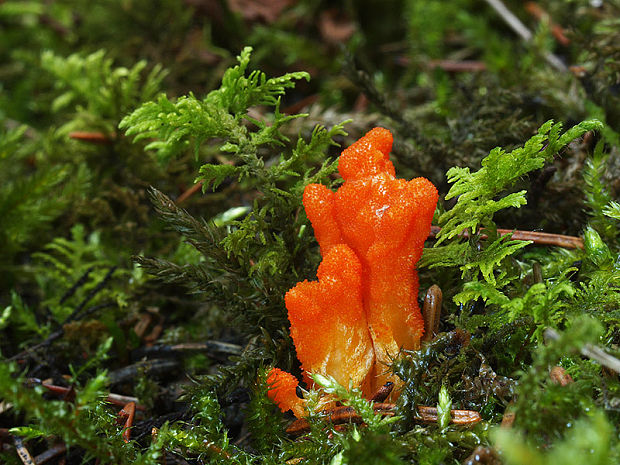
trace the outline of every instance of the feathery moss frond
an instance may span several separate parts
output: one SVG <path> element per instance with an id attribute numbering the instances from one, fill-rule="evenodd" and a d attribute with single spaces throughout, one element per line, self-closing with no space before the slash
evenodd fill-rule
<path id="1" fill-rule="evenodd" d="M 54 75 L 56 79 L 56 87 L 64 92 L 55 99 L 52 105 L 53 111 L 58 111 L 72 104 L 84 107 L 89 114 L 110 119 L 116 124 L 124 114 L 134 109 L 136 105 L 152 98 L 159 91 L 162 81 L 167 74 L 160 65 L 155 65 L 147 75 L 143 77 L 147 64 L 144 60 L 140 61 L 130 69 L 123 67 L 113 68 L 113 60 L 107 57 L 103 49 L 85 56 L 78 54 L 73 54 L 65 58 L 57 55 L 50 51 L 45 51 L 41 56 L 41 65 L 44 70 Z"/>
<path id="2" fill-rule="evenodd" d="M 441 230 L 437 235 L 437 241 L 433 249 L 424 254 L 419 266 L 437 267 L 459 265 L 464 277 L 468 275 L 474 278 L 481 273 L 484 280 L 495 287 L 496 283 L 494 271 L 501 262 L 529 244 L 529 241 L 511 240 L 510 234 L 498 238 L 493 217 L 498 211 L 508 208 L 519 208 L 526 203 L 526 190 L 504 194 L 509 189 L 522 177 L 534 170 L 539 169 L 559 151 L 575 138 L 584 135 L 587 131 L 601 129 L 601 123 L 595 120 L 584 121 L 561 134 L 562 124 L 549 121 L 540 128 L 537 134 L 528 140 L 524 145 L 508 153 L 500 148 L 493 149 L 487 157 L 483 159 L 479 170 L 472 173 L 469 168 L 452 167 L 447 173 L 448 181 L 453 184 L 446 197 L 446 201 L 456 197 L 456 204 L 450 209 L 440 214 L 438 220 Z M 469 246 L 460 236 L 465 232 L 469 234 Z M 490 236 L 486 241 L 480 239 L 481 230 Z M 448 245 L 440 246 L 447 241 Z"/>
<path id="3" fill-rule="evenodd" d="M 227 143 L 222 146 L 223 151 L 235 151 L 243 155 L 248 142 L 248 131 L 240 122 L 244 119 L 260 125 L 263 130 L 254 135 L 251 141 L 255 146 L 265 143 L 267 139 L 271 141 L 282 141 L 282 137 L 277 131 L 277 127 L 292 118 L 281 115 L 276 109 L 274 124 L 268 129 L 264 123 L 252 119 L 247 116 L 248 108 L 258 105 L 278 106 L 279 97 L 284 94 L 286 89 L 294 86 L 294 80 L 309 79 L 308 73 L 304 72 L 288 73 L 282 76 L 268 79 L 263 72 L 256 70 L 246 76 L 246 71 L 250 61 L 251 47 L 245 47 L 238 58 L 238 65 L 227 70 L 223 76 L 220 88 L 210 92 L 202 100 L 191 94 L 181 97 L 174 103 L 165 96 L 160 94 L 156 102 L 148 102 L 123 119 L 119 126 L 129 136 L 134 136 L 134 141 L 153 138 L 157 139 L 146 146 L 146 150 L 155 150 L 161 160 L 168 160 L 182 151 L 190 144 L 197 155 L 201 144 L 208 139 L 221 137 L 227 139 Z"/>
<path id="4" fill-rule="evenodd" d="M 538 134 L 527 141 L 524 146 L 507 153 L 499 147 L 495 149 L 481 162 L 482 168 L 472 174 L 468 168 L 452 168 L 447 172 L 448 181 L 453 184 L 445 199 L 457 198 L 456 205 L 438 218 L 442 229 L 438 236 L 438 245 L 445 240 L 453 238 L 469 228 L 473 234 L 483 228 L 493 228 L 493 214 L 502 209 L 511 207 L 518 208 L 526 203 L 525 190 L 509 194 L 494 200 L 501 192 L 513 186 L 516 181 L 526 174 L 541 167 L 553 157 L 556 153 L 573 140 L 591 130 L 601 130 L 602 124 L 595 120 L 581 122 L 561 135 L 562 124 L 549 121 L 539 128 Z"/>

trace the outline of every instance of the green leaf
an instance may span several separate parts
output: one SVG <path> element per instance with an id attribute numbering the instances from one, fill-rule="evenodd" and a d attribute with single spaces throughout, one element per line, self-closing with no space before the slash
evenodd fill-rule
<path id="1" fill-rule="evenodd" d="M 611 218 L 618 220 L 620 220 L 620 203 L 614 201 L 610 201 L 610 203 L 604 208 L 603 213 L 605 215 Z"/>
<path id="2" fill-rule="evenodd" d="M 12 306 L 6 306 L 0 315 L 0 330 L 4 329 L 9 324 L 12 310 Z"/>
<path id="3" fill-rule="evenodd" d="M 592 227 L 588 226 L 584 234 L 584 247 L 589 259 L 599 268 L 604 267 L 610 268 L 614 258 L 608 246 L 603 241 L 598 233 Z"/>
<path id="4" fill-rule="evenodd" d="M 46 435 L 45 431 L 33 427 L 24 426 L 20 427 L 14 427 L 9 429 L 9 433 L 19 437 L 23 440 L 29 440 L 38 438 L 43 437 Z"/>
<path id="5" fill-rule="evenodd" d="M 199 172 L 200 176 L 196 178 L 195 182 L 204 181 L 202 188 L 204 193 L 211 185 L 213 192 L 226 178 L 240 173 L 240 169 L 233 165 L 221 165 L 205 164 L 200 167 Z"/>
<path id="6" fill-rule="evenodd" d="M 467 271 L 474 269 L 479 269 L 485 280 L 493 285 L 497 284 L 493 272 L 503 259 L 513 254 L 517 251 L 532 243 L 528 241 L 511 240 L 512 234 L 508 234 L 498 238 L 487 246 L 481 253 L 476 255 L 469 263 L 464 264 L 461 268 L 464 276 Z"/>
<path id="7" fill-rule="evenodd" d="M 437 408 L 438 422 L 439 426 L 443 429 L 447 428 L 451 421 L 451 417 L 452 401 L 445 384 L 442 384 L 441 388 L 439 392 Z"/>
<path id="8" fill-rule="evenodd" d="M 496 286 L 485 281 L 472 280 L 464 284 L 463 291 L 455 295 L 453 299 L 456 304 L 464 304 L 482 298 L 487 304 L 500 305 L 506 305 L 510 300 L 507 296 L 496 288 Z"/>
<path id="9" fill-rule="evenodd" d="M 295 72 L 268 79 L 262 71 L 252 71 L 246 77 L 246 71 L 250 61 L 251 47 L 245 47 L 237 58 L 238 64 L 225 72 L 219 89 L 211 91 L 202 100 L 191 94 L 178 98 L 174 103 L 164 95 L 160 95 L 156 102 L 147 102 L 124 118 L 118 126 L 129 136 L 134 136 L 134 141 L 146 139 L 157 139 L 146 146 L 146 150 L 156 150 L 159 160 L 166 161 L 184 151 L 190 145 L 198 156 L 201 144 L 210 139 L 217 138 L 227 139 L 220 150 L 227 152 L 243 152 L 246 146 L 256 146 L 268 143 L 279 143 L 284 139 L 278 131 L 280 125 L 301 115 L 283 115 L 278 112 L 279 99 L 288 88 L 294 87 L 296 80 L 304 79 L 309 80 L 309 74 L 304 72 Z M 248 109 L 257 105 L 276 106 L 275 119 L 271 127 L 247 116 Z M 241 123 L 241 119 L 247 119 L 259 126 L 261 130 L 248 136 L 247 128 Z"/>

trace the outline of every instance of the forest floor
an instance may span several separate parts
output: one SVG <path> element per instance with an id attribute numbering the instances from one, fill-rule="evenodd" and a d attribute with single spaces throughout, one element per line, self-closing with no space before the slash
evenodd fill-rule
<path id="1" fill-rule="evenodd" d="M 0 0 L 0 463 L 12 464 L 407 464 L 620 464 L 620 1 L 585 0 L 527 2 L 503 0 L 313 2 L 308 0 L 112 0 L 104 2 Z M 370 158 L 347 165 L 340 153 L 375 127 L 388 128 L 394 140 L 389 157 L 398 178 L 438 189 L 436 211 L 432 188 L 427 189 L 428 208 L 406 195 L 384 219 L 383 191 L 340 202 L 353 178 L 396 185 L 385 157 L 379 177 L 359 174 L 378 165 L 375 148 L 387 152 L 386 138 L 358 152 Z M 382 352 L 369 309 L 376 304 L 395 332 L 406 332 L 398 313 L 422 310 L 426 331 L 419 341 L 421 322 L 394 351 Z M 320 184 L 321 210 L 313 212 L 303 194 L 309 184 Z M 361 351 L 372 358 L 376 379 L 362 381 Z M 280 373 L 293 388 L 274 397 L 273 373 Z M 296 310 L 292 289 L 313 294 Z M 370 287 L 381 281 L 383 297 L 372 301 Z M 355 239 L 346 232 L 360 221 L 369 219 Z M 329 250 L 333 241 L 341 254 L 334 266 Z M 340 325 L 362 333 L 342 337 Z M 295 324 L 296 311 L 307 319 Z"/>

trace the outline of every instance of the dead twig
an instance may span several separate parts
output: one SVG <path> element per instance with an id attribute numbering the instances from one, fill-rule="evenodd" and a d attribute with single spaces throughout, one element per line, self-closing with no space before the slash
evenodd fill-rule
<path id="1" fill-rule="evenodd" d="M 179 362 L 176 360 L 162 359 L 155 359 L 149 361 L 139 362 L 114 371 L 110 372 L 108 376 L 109 382 L 111 384 L 123 383 L 143 373 L 153 375 L 166 373 L 175 369 L 179 366 Z"/>
<path id="2" fill-rule="evenodd" d="M 135 406 L 136 410 L 145 411 L 146 407 L 142 404 L 138 404 L 138 398 L 131 396 L 127 396 L 113 393 L 109 393 L 107 397 L 107 402 L 116 405 L 123 405 L 132 402 L 136 404 Z"/>
<path id="3" fill-rule="evenodd" d="M 94 270 L 94 266 L 88 268 L 83 274 L 63 295 L 59 301 L 60 304 L 62 304 L 69 298 L 80 288 L 85 284 L 90 274 Z"/>
<path id="4" fill-rule="evenodd" d="M 13 441 L 18 455 L 22 462 L 26 465 L 36 465 L 36 464 L 32 456 L 26 447 L 22 439 L 17 436 L 13 436 Z"/>
<path id="5" fill-rule="evenodd" d="M 11 357 L 8 361 L 13 361 L 29 357 L 34 357 L 34 354 L 39 350 L 48 346 L 64 335 L 64 329 L 61 328 L 52 333 L 43 341 Z M 79 315 L 79 319 L 82 319 L 98 310 L 116 305 L 116 302 L 106 302 L 89 308 Z"/>
<path id="6" fill-rule="evenodd" d="M 430 60 L 426 65 L 431 69 L 438 68 L 448 72 L 479 72 L 486 71 L 487 67 L 485 63 L 480 61 L 466 60 L 461 61 L 445 59 L 439 59 L 435 60 Z"/>
<path id="7" fill-rule="evenodd" d="M 37 351 L 48 346 L 64 335 L 64 329 L 61 328 L 52 333 L 43 341 L 9 358 L 9 361 L 15 361 L 24 358 L 34 357 Z M 82 313 L 78 318 L 82 319 L 98 310 L 116 305 L 116 302 L 106 302 L 89 308 Z"/>
<path id="8" fill-rule="evenodd" d="M 485 0 L 499 15 L 510 28 L 526 42 L 530 42 L 533 36 L 532 32 L 509 10 L 501 0 Z M 568 69 L 564 63 L 557 56 L 550 52 L 544 52 L 543 56 L 550 65 L 559 71 L 566 72 Z"/>
<path id="9" fill-rule="evenodd" d="M 423 64 L 429 69 L 441 69 L 447 72 L 455 73 L 464 72 L 482 72 L 487 70 L 487 66 L 485 62 L 474 60 L 437 59 L 433 59 Z M 403 66 L 409 66 L 412 60 L 408 57 L 404 56 L 398 56 L 395 60 L 396 64 Z"/>
<path id="10" fill-rule="evenodd" d="M 350 423 L 361 424 L 362 420 L 361 416 L 351 406 L 343 406 L 330 409 L 324 412 L 329 422 L 335 425 Z M 481 417 L 479 413 L 475 411 L 465 410 L 451 410 L 451 422 L 456 425 L 471 426 L 481 421 Z M 310 425 L 305 418 L 294 420 L 287 428 L 286 433 L 294 437 L 307 433 L 310 429 Z M 438 421 L 437 407 L 418 406 L 418 421 L 426 423 L 433 423 Z M 375 411 L 385 416 L 395 416 L 395 404 L 391 403 L 375 403 L 373 407 Z"/>
<path id="11" fill-rule="evenodd" d="M 69 138 L 80 141 L 93 144 L 104 145 L 108 145 L 113 143 L 115 138 L 116 138 L 116 134 L 111 134 L 108 136 L 101 132 L 77 131 L 69 133 Z"/>
<path id="12" fill-rule="evenodd" d="M 62 323 L 65 324 L 82 317 L 80 313 L 87 303 L 95 297 L 107 284 L 112 277 L 118 266 L 112 266 L 108 271 L 101 281 L 95 286 L 75 309 Z"/>
<path id="13" fill-rule="evenodd" d="M 183 355 L 203 352 L 220 354 L 225 355 L 241 355 L 243 348 L 239 345 L 217 341 L 207 341 L 199 343 L 183 343 L 172 345 L 156 345 L 139 349 L 132 353 L 132 358 L 137 359 L 141 359 L 144 357 L 158 357 L 158 358 L 183 356 Z"/>
<path id="14" fill-rule="evenodd" d="M 552 233 L 547 233 L 535 231 L 530 231 L 503 229 L 497 229 L 497 233 L 501 236 L 512 234 L 512 239 L 517 240 L 528 240 L 537 245 L 545 245 L 562 247 L 568 249 L 584 249 L 583 239 L 575 236 L 569 236 Z M 441 229 L 440 227 L 432 226 L 429 238 L 435 238 Z M 466 231 L 465 231 L 459 234 L 459 237 L 469 238 L 470 234 Z M 481 234 L 480 237 L 484 239 L 489 237 L 485 234 Z"/>
<path id="15" fill-rule="evenodd" d="M 67 447 L 63 442 L 53 446 L 49 449 L 42 453 L 38 455 L 34 458 L 36 465 L 42 465 L 51 460 L 63 454 L 67 451 Z"/>
<path id="16" fill-rule="evenodd" d="M 501 0 L 485 0 L 500 16 L 509 27 L 526 42 L 529 42 L 533 36 L 531 32 L 505 5 Z"/>
<path id="17" fill-rule="evenodd" d="M 201 189 L 203 185 L 204 181 L 200 181 L 188 189 L 186 190 L 177 198 L 176 203 L 179 204 L 183 202 L 189 198 Z"/>
<path id="18" fill-rule="evenodd" d="M 605 367 L 617 373 L 620 373 L 620 360 L 613 356 L 607 353 L 602 349 L 591 344 L 586 344 L 580 349 L 580 353 L 584 356 L 596 361 Z M 560 336 L 558 332 L 551 328 L 547 328 L 544 333 L 544 338 L 552 340 L 557 340 Z"/>
<path id="19" fill-rule="evenodd" d="M 113 302 L 106 302 L 89 308 L 83 311 L 84 307 L 104 288 L 112 277 L 118 266 L 112 266 L 103 278 L 88 294 L 78 305 L 74 310 L 62 323 L 63 325 L 76 320 L 82 319 L 100 309 L 109 307 L 116 304 Z M 25 357 L 30 357 L 37 351 L 47 346 L 64 335 L 64 329 L 60 328 L 49 335 L 45 340 L 38 344 L 23 351 L 8 360 L 12 361 Z M 76 283 L 82 285 L 80 281 L 85 275 Z M 70 289 L 68 292 L 75 292 Z"/>
<path id="20" fill-rule="evenodd" d="M 64 400 L 71 401 L 75 396 L 75 390 L 71 387 L 65 387 L 47 383 L 35 378 L 30 378 L 27 383 L 31 385 L 39 384 L 53 393 L 62 396 Z M 122 395 L 113 393 L 109 393 L 106 400 L 113 405 L 124 406 L 132 402 L 135 404 L 135 408 L 140 411 L 145 411 L 146 407 L 137 403 L 138 399 L 135 397 Z"/>

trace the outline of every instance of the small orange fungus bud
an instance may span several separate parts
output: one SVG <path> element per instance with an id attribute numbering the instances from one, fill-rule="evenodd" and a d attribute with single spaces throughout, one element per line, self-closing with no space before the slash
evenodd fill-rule
<path id="1" fill-rule="evenodd" d="M 269 387 L 268 396 L 284 412 L 292 410 L 296 417 L 300 418 L 305 416 L 304 405 L 304 400 L 299 398 L 296 393 L 298 385 L 298 381 L 294 376 L 289 373 L 277 368 L 272 368 L 267 378 L 267 383 Z"/>

